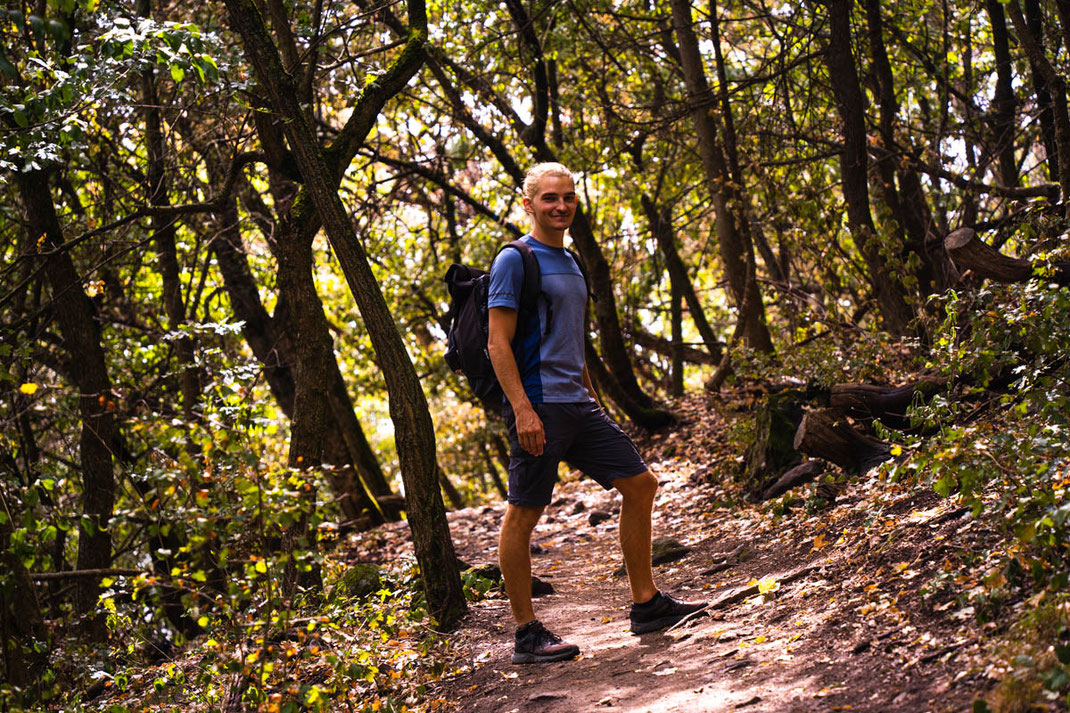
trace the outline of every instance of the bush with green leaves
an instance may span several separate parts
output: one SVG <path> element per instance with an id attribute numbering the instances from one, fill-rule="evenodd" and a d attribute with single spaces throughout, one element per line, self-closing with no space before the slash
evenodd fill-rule
<path id="1" fill-rule="evenodd" d="M 1002 524 L 1015 543 L 1005 557 L 1004 570 L 1012 559 L 1035 586 L 1061 590 L 1067 587 L 1070 568 L 1070 396 L 1070 291 L 1039 279 L 1020 285 L 992 285 L 974 292 L 948 292 L 939 302 L 941 320 L 930 326 L 935 338 L 927 366 L 948 377 L 948 390 L 914 411 L 915 418 L 936 435 L 912 440 L 917 449 L 910 460 L 889 470 L 897 477 L 916 477 L 930 484 L 940 496 L 956 498 L 976 515 Z"/>

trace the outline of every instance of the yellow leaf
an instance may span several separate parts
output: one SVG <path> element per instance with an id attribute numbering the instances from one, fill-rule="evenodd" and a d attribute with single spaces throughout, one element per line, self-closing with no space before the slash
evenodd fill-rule
<path id="1" fill-rule="evenodd" d="M 767 577 L 757 582 L 759 593 L 763 594 L 763 595 L 777 591 L 780 587 L 780 583 L 772 577 Z"/>
<path id="2" fill-rule="evenodd" d="M 35 394 L 39 387 L 36 383 L 29 382 L 23 384 L 19 387 L 19 391 L 23 394 L 27 395 L 31 395 Z"/>
<path id="3" fill-rule="evenodd" d="M 898 445 L 893 445 L 890 450 L 890 454 L 894 457 L 899 457 L 902 453 L 902 447 Z"/>
<path id="4" fill-rule="evenodd" d="M 766 641 L 767 637 L 765 635 L 761 635 L 757 637 L 754 640 L 756 644 L 760 644 Z"/>
<path id="5" fill-rule="evenodd" d="M 825 539 L 825 538 L 823 533 L 815 537 L 812 545 L 811 552 L 820 550 L 828 544 Z"/>

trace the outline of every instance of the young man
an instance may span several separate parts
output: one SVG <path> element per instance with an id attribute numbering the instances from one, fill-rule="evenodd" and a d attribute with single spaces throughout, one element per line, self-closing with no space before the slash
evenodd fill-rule
<path id="1" fill-rule="evenodd" d="M 685 603 L 658 591 L 651 570 L 651 512 L 658 483 L 626 434 L 602 411 L 585 364 L 584 343 L 587 290 L 581 270 L 563 246 L 564 235 L 575 217 L 577 198 L 572 174 L 561 164 L 545 163 L 534 166 L 525 177 L 523 206 L 530 218 L 531 233 L 523 239 L 532 247 L 540 267 L 542 293 L 532 314 L 517 314 L 524 272 L 521 254 L 515 250 L 503 250 L 491 266 L 489 296 L 489 356 L 506 397 L 504 412 L 511 442 L 507 509 L 499 539 L 499 560 L 516 627 L 513 663 L 551 662 L 575 657 L 580 650 L 548 631 L 536 618 L 532 607 L 530 536 L 546 505 L 550 503 L 560 460 L 585 473 L 607 489 L 614 488 L 622 494 L 619 535 L 633 600 L 630 615 L 632 633 L 641 634 L 665 628 L 704 608 L 706 603 Z"/>

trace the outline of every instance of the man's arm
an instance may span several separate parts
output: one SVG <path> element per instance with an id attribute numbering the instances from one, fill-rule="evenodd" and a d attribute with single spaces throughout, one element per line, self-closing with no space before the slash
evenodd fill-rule
<path id="1" fill-rule="evenodd" d="M 601 407 L 600 400 L 589 374 L 586 364 L 584 364 L 583 371 L 583 382 L 592 398 L 599 407 Z"/>
<path id="2" fill-rule="evenodd" d="M 488 328 L 488 353 L 497 378 L 513 409 L 516 420 L 517 434 L 520 446 L 525 450 L 537 456 L 542 454 L 545 442 L 545 436 L 542 422 L 534 410 L 524 390 L 511 344 L 517 326 L 518 314 L 516 310 L 503 307 L 491 307 L 489 311 Z"/>

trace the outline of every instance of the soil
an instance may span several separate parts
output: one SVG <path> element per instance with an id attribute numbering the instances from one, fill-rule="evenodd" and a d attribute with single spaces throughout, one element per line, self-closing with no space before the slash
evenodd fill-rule
<path id="1" fill-rule="evenodd" d="M 736 455 L 723 452 L 723 422 L 699 399 L 683 409 L 688 419 L 669 432 L 635 439 L 661 484 L 654 517 L 654 536 L 670 536 L 691 549 L 685 558 L 654 568 L 659 587 L 683 599 L 710 601 L 708 613 L 671 630 L 634 637 L 628 630 L 628 589 L 616 538 L 617 495 L 574 473 L 565 475 L 533 538 L 533 574 L 553 585 L 556 593 L 536 599 L 536 612 L 547 627 L 581 648 L 580 658 L 568 662 L 518 666 L 511 663 L 513 625 L 505 597 L 499 591 L 470 605 L 470 612 L 452 635 L 460 655 L 453 673 L 433 693 L 465 713 L 579 712 L 698 713 L 740 710 L 749 713 L 840 711 L 966 711 L 992 684 L 985 672 L 996 624 L 980 625 L 964 593 L 976 584 L 966 558 L 997 544 L 997 534 L 926 487 L 895 485 L 881 469 L 849 481 L 833 504 L 817 510 L 799 504 L 779 515 L 771 504 L 741 504 L 730 479 Z M 449 522 L 459 557 L 471 565 L 496 562 L 496 534 L 504 504 L 452 511 Z M 384 536 L 403 549 L 406 528 L 394 525 L 376 534 L 376 552 L 385 553 Z M 613 517 L 592 527 L 592 512 L 614 513 Z"/>

